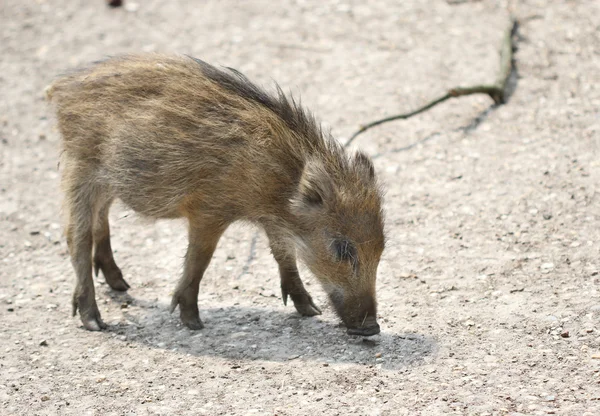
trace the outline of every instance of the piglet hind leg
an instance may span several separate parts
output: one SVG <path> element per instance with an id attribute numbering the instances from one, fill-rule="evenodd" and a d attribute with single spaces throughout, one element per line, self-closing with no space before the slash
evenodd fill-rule
<path id="1" fill-rule="evenodd" d="M 184 270 L 183 275 L 179 281 L 173 296 L 170 309 L 171 313 L 179 306 L 180 312 L 180 319 L 184 325 L 193 330 L 198 330 L 204 327 L 199 315 L 198 302 L 199 285 L 202 279 L 204 273 L 209 264 L 218 242 L 223 232 L 226 227 L 211 221 L 195 218 L 190 220 L 189 227 L 189 243 L 185 259 Z"/>
<path id="2" fill-rule="evenodd" d="M 315 304 L 310 295 L 306 290 L 299 275 L 294 251 L 289 248 L 275 230 L 266 229 L 272 253 L 278 264 L 281 284 L 282 298 L 285 305 L 287 305 L 287 298 L 291 298 L 298 313 L 304 316 L 311 316 L 320 315 L 322 312 Z"/>
<path id="3" fill-rule="evenodd" d="M 79 311 L 80 318 L 85 328 L 92 331 L 97 331 L 106 328 L 106 324 L 102 321 L 95 297 L 94 283 L 92 277 L 93 221 L 94 206 L 98 198 L 99 190 L 85 173 L 67 166 L 63 175 L 63 182 L 65 190 L 65 207 L 67 212 L 68 220 L 66 229 L 67 239 L 71 260 L 76 276 L 76 284 L 72 299 L 72 305 L 73 317 Z"/>
<path id="4" fill-rule="evenodd" d="M 109 221 L 108 217 L 110 206 L 113 200 L 110 200 L 100 206 L 95 216 L 93 231 L 94 247 L 94 255 L 93 259 L 94 265 L 94 269 L 96 277 L 101 269 L 107 283 L 113 290 L 120 291 L 125 291 L 130 288 L 129 284 L 124 280 L 121 270 L 116 264 L 113 256 L 113 252 L 111 247 Z"/>

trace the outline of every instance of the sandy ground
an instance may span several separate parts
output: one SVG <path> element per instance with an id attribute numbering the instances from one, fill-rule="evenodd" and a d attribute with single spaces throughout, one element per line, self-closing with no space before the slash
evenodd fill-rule
<path id="1" fill-rule="evenodd" d="M 57 132 L 43 98 L 43 88 L 61 71 L 110 55 L 134 51 L 184 52 L 215 63 L 236 67 L 270 89 L 273 79 L 297 94 L 343 141 L 359 123 L 416 107 L 454 86 L 495 80 L 498 63 L 498 45 L 507 23 L 506 4 L 496 1 L 334 1 L 143 1 L 124 9 L 108 9 L 102 1 L 1 0 L 0 15 L 0 415 L 409 415 L 600 414 L 600 202 L 600 2 L 528 0 L 511 5 L 520 22 L 515 55 L 519 75 L 509 102 L 464 130 L 491 105 L 488 96 L 466 97 L 448 102 L 412 120 L 384 125 L 361 136 L 355 144 L 374 156 L 377 171 L 387 186 L 386 206 L 389 244 L 381 264 L 378 283 L 381 342 L 375 345 L 347 336 L 328 306 L 323 291 L 306 271 L 303 278 L 325 314 L 316 318 L 303 318 L 281 303 L 276 266 L 263 236 L 250 227 L 233 226 L 224 236 L 201 286 L 200 309 L 207 328 L 196 333 L 181 327 L 177 315 L 167 312 L 171 293 L 179 276 L 186 243 L 184 223 L 173 221 L 147 223 L 119 204 L 111 212 L 114 254 L 132 288 L 126 295 L 111 292 L 100 276 L 96 283 L 100 309 L 110 329 L 100 333 L 86 332 L 70 313 L 70 298 L 74 279 L 61 230 Z"/>

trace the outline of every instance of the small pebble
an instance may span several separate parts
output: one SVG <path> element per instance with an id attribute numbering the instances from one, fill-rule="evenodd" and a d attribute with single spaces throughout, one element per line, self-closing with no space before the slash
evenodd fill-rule
<path id="1" fill-rule="evenodd" d="M 43 402 L 50 400 L 49 396 L 45 395 L 41 396 L 41 401 L 45 401 Z"/>
<path id="2" fill-rule="evenodd" d="M 399 276 L 400 278 L 405 279 L 416 279 L 419 277 L 416 274 L 412 273 L 401 273 Z"/>
<path id="3" fill-rule="evenodd" d="M 129 1 L 125 4 L 125 6 L 124 7 L 126 11 L 131 12 L 135 12 L 139 9 L 139 5 L 140 4 Z"/>
<path id="4" fill-rule="evenodd" d="M 552 263 L 543 263 L 540 267 L 541 270 L 547 272 L 548 272 L 554 269 L 554 264 Z"/>
<path id="5" fill-rule="evenodd" d="M 383 355 L 383 353 L 379 352 L 375 354 L 375 358 L 381 358 Z"/>
<path id="6" fill-rule="evenodd" d="M 561 332 L 560 335 L 563 338 L 568 338 L 570 335 L 568 330 L 565 330 Z"/>
<path id="7" fill-rule="evenodd" d="M 47 347 L 48 345 L 47 341 L 46 340 L 42 340 L 39 344 L 41 346 Z"/>
<path id="8" fill-rule="evenodd" d="M 600 353 L 595 353 L 597 354 L 592 354 L 591 358 L 594 359 L 599 359 L 600 361 Z"/>

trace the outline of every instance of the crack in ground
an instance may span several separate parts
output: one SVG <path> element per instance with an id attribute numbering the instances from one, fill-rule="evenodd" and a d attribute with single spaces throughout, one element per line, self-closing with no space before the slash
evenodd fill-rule
<path id="1" fill-rule="evenodd" d="M 248 272 L 249 268 L 252 263 L 256 258 L 256 249 L 257 241 L 259 236 L 259 232 L 257 230 L 253 235 L 250 245 L 249 252 L 241 272 L 237 277 L 238 281 L 244 275 Z"/>

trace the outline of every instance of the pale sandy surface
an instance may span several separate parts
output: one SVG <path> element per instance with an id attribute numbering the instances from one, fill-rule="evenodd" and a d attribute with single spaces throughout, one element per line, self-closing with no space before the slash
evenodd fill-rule
<path id="1" fill-rule="evenodd" d="M 179 221 L 147 223 L 118 204 L 111 214 L 116 259 L 132 288 L 127 295 L 112 293 L 100 278 L 97 282 L 98 305 L 110 329 L 100 333 L 85 332 L 70 314 L 70 298 L 74 277 L 61 233 L 57 134 L 43 99 L 43 89 L 60 71 L 113 54 L 151 50 L 192 54 L 211 62 L 238 68 L 263 85 L 272 86 L 272 78 L 293 91 L 342 139 L 361 122 L 413 108 L 453 86 L 494 80 L 498 63 L 497 50 L 507 19 L 505 4 L 491 0 L 451 5 L 444 1 L 178 1 L 140 1 L 137 11 L 107 9 L 102 1 L 0 0 L 0 415 L 364 415 L 523 414 L 600 415 L 600 340 L 600 181 L 600 1 L 522 1 L 513 10 L 521 22 L 516 57 L 520 79 L 508 104 L 493 111 L 472 131 L 460 131 L 491 104 L 486 96 L 468 97 L 446 103 L 413 120 L 385 125 L 360 137 L 355 144 L 375 156 L 376 169 L 388 188 L 386 203 L 389 244 L 380 268 L 378 289 L 383 336 L 380 345 L 369 345 L 344 335 L 316 282 L 304 273 L 309 289 L 324 310 L 322 317 L 303 319 L 280 301 L 276 264 L 269 254 L 264 236 L 247 226 L 228 230 L 201 285 L 200 306 L 206 329 L 195 333 L 181 327 L 177 316 L 167 311 L 185 249 L 185 228 Z M 430 140 L 407 151 L 392 151 L 437 133 Z"/>

